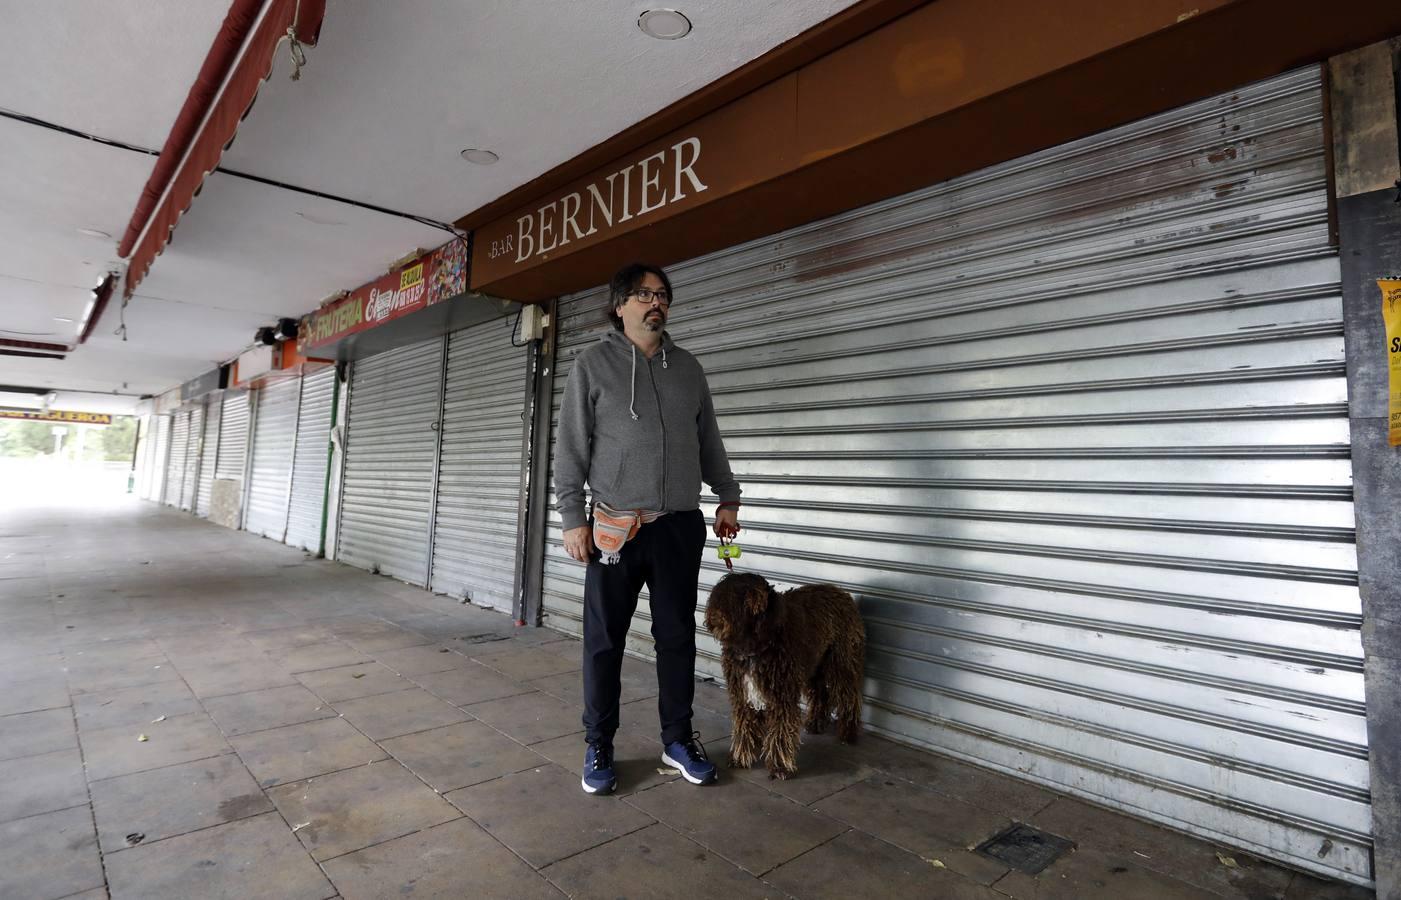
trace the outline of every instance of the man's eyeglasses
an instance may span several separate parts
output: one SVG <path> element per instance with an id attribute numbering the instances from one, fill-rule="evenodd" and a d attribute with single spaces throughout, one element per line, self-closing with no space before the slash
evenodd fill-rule
<path id="1" fill-rule="evenodd" d="M 654 291 L 649 289 L 641 288 L 634 291 L 629 295 L 639 300 L 644 304 L 650 305 L 654 301 L 658 302 L 664 307 L 669 307 L 671 298 L 669 294 L 664 290 L 660 291 Z"/>

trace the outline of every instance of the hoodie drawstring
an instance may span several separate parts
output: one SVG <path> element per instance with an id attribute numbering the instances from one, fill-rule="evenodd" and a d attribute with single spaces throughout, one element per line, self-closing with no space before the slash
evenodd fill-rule
<path id="1" fill-rule="evenodd" d="M 636 348 L 634 344 L 631 349 L 631 363 L 632 369 L 630 381 L 630 388 L 631 392 L 629 409 L 632 420 L 637 421 L 639 417 L 635 410 L 635 396 L 636 390 L 635 386 L 636 376 Z"/>
<path id="2" fill-rule="evenodd" d="M 668 368 L 668 363 L 667 363 L 665 343 L 663 342 L 661 349 L 663 361 L 663 368 L 666 369 Z"/>

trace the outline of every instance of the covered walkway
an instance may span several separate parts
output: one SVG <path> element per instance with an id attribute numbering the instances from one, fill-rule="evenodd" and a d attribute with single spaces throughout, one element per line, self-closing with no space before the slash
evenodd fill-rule
<path id="1" fill-rule="evenodd" d="M 21 898 L 637 897 L 1240 898 L 1346 898 L 1368 892 L 1314 880 L 976 768 L 867 736 L 855 750 L 808 737 L 797 778 L 784 784 L 722 767 L 719 786 L 698 790 L 658 767 L 652 667 L 628 660 L 618 796 L 588 798 L 577 785 L 581 752 L 578 642 L 545 629 L 515 629 L 507 618 L 146 503 L 24 505 L 11 493 L 0 513 L 0 897 Z M 1077 846 L 1034 878 L 969 849 L 1015 822 L 1030 822 Z M 717 758 L 724 759 L 729 716 L 721 689 L 699 685 L 696 722 Z"/>

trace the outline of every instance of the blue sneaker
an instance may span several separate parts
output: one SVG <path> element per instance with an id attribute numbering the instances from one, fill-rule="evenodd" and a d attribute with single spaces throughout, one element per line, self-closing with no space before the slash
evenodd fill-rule
<path id="1" fill-rule="evenodd" d="M 582 781 L 583 790 L 590 794 L 609 794 L 616 788 L 616 779 L 613 766 L 613 749 L 611 743 L 600 740 L 589 744 L 586 753 Z"/>
<path id="2" fill-rule="evenodd" d="M 716 767 L 708 759 L 704 748 L 699 739 L 699 732 L 694 732 L 689 740 L 673 742 L 665 745 L 661 760 L 666 764 L 679 770 L 685 779 L 694 784 L 701 785 L 713 783 L 717 777 Z"/>

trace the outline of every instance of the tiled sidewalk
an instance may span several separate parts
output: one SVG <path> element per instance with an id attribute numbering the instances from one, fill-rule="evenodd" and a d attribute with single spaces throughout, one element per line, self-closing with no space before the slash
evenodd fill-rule
<path id="1" fill-rule="evenodd" d="M 100 509 L 11 510 L 0 514 L 0 898 L 167 898 L 590 897 L 1175 898 L 1355 898 L 1367 892 L 1316 881 L 1233 852 L 1228 867 L 1210 846 L 993 773 L 868 736 L 855 749 L 807 737 L 796 780 L 771 783 L 762 771 L 722 770 L 719 785 L 698 789 L 659 769 L 653 669 L 632 659 L 625 665 L 624 726 L 618 737 L 620 791 L 610 798 L 589 797 L 580 790 L 579 644 L 545 629 L 514 629 L 507 618 L 145 504 L 133 502 Z M 1077 842 L 1077 849 L 1034 878 L 967 850 L 1014 821 L 1030 822 Z M 699 684 L 696 725 L 723 762 L 729 723 L 723 691 Z"/>

